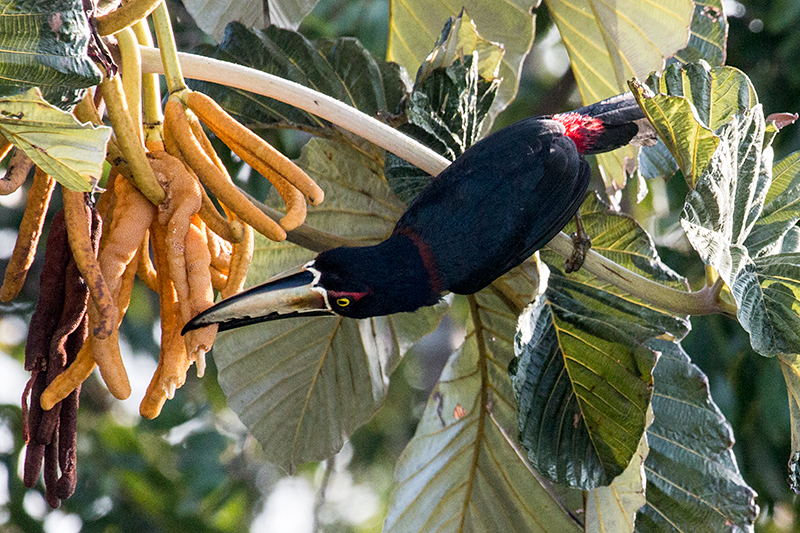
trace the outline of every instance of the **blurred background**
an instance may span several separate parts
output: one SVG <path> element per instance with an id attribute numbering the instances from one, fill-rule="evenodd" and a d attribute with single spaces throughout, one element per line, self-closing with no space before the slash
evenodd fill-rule
<path id="1" fill-rule="evenodd" d="M 244 531 L 303 533 L 317 530 L 365 532 L 380 531 L 390 490 L 394 463 L 413 434 L 425 402 L 459 333 L 445 326 L 406 358 L 394 374 L 387 403 L 368 424 L 358 430 L 334 460 L 302 466 L 293 478 L 264 461 L 260 447 L 226 406 L 211 357 L 205 379 L 192 377 L 154 422 L 139 418 L 137 404 L 154 370 L 158 353 L 157 300 L 138 280 L 123 329 L 123 351 L 134 387 L 131 401 L 114 401 L 94 376 L 83 387 L 78 428 L 78 488 L 59 510 L 50 511 L 39 489 L 26 489 L 21 482 L 22 444 L 19 400 L 27 377 L 21 366 L 28 323 L 38 292 L 39 257 L 20 297 L 0 312 L 0 532 L 147 531 L 151 532 Z M 716 316 L 692 318 L 693 331 L 682 345 L 709 377 L 712 395 L 732 425 L 736 436 L 735 452 L 745 480 L 758 492 L 762 513 L 756 531 L 769 532 L 800 531 L 800 505 L 788 487 L 786 466 L 790 452 L 790 424 L 785 384 L 777 363 L 754 354 L 744 331 L 732 320 Z M 766 113 L 800 111 L 800 42 L 800 3 L 796 0 L 723 1 L 729 25 L 727 64 L 741 69 L 751 78 Z M 495 128 L 527 116 L 566 110 L 580 105 L 565 50 L 544 6 L 537 10 L 536 43 L 525 64 L 518 99 L 495 121 Z M 649 182 L 650 195 L 640 204 L 635 203 L 635 184 L 624 192 L 623 205 L 652 233 L 666 264 L 692 280 L 702 281 L 702 267 L 677 229 L 677 217 L 687 190 L 683 179 Z M 385 57 L 388 28 L 389 0 L 321 0 L 299 30 L 309 38 L 355 36 L 377 57 Z M 23 191 L 0 198 L 0 266 L 3 270 L 12 249 L 24 205 Z M 169 2 L 179 49 L 186 50 L 209 39 L 199 31 L 178 1 Z M 774 144 L 776 162 L 800 147 L 800 125 L 784 128 Z M 275 132 L 269 140 L 295 157 L 305 137 L 294 132 Z M 259 196 L 265 194 L 243 180 L 241 185 Z M 240 163 L 229 159 L 234 176 Z"/>

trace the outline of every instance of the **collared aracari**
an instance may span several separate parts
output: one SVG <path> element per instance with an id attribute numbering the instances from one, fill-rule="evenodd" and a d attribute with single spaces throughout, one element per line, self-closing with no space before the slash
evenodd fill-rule
<path id="1" fill-rule="evenodd" d="M 361 318 L 413 311 L 423 306 L 435 305 L 444 293 L 473 294 L 532 255 L 554 237 L 578 211 L 589 185 L 591 170 L 583 155 L 610 151 L 633 142 L 648 143 L 655 135 L 631 93 L 626 93 L 568 113 L 528 118 L 503 128 L 474 144 L 429 183 L 410 204 L 388 239 L 374 246 L 336 248 L 323 252 L 308 263 L 218 303 L 187 322 L 184 332 L 218 322 L 220 331 L 284 317 L 330 314 Z"/>

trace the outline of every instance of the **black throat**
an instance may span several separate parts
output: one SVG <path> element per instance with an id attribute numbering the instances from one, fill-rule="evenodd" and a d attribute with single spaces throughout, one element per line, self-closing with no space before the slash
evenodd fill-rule
<path id="1" fill-rule="evenodd" d="M 365 247 L 341 247 L 321 253 L 314 261 L 314 267 L 321 272 L 320 285 L 328 291 L 365 292 L 369 295 L 363 299 L 363 305 L 353 309 L 352 316 L 358 318 L 413 311 L 421 307 L 435 304 L 439 299 L 436 284 L 429 273 L 430 265 L 426 265 L 418 246 L 410 236 L 394 233 L 390 238 L 377 245 Z"/>

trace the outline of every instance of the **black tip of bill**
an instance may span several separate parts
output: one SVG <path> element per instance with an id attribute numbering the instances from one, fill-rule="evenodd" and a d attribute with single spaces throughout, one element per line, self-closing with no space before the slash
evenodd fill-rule
<path id="1" fill-rule="evenodd" d="M 181 334 L 213 324 L 219 324 L 219 331 L 224 331 L 252 324 L 284 318 L 329 315 L 333 314 L 326 301 L 323 289 L 313 286 L 317 273 L 302 266 L 298 271 L 290 271 L 277 278 L 244 291 L 218 303 L 194 317 L 184 327 Z"/>

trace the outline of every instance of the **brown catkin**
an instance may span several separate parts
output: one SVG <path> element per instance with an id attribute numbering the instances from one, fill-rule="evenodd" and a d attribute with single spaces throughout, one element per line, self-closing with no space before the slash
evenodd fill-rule
<path id="1" fill-rule="evenodd" d="M 26 206 L 20 226 L 18 236 L 13 251 L 6 268 L 3 284 L 0 290 L 0 301 L 8 302 L 18 295 L 23 286 L 29 270 L 34 261 L 36 249 L 42 232 L 49 203 L 56 181 L 37 167 L 34 177 L 32 186 L 28 192 Z"/>
<path id="2" fill-rule="evenodd" d="M 63 211 L 59 211 L 53 218 L 51 222 L 45 250 L 44 262 L 39 282 L 40 289 L 36 308 L 31 318 L 25 352 L 25 370 L 32 371 L 37 369 L 44 370 L 49 351 L 51 335 L 59 320 L 64 301 L 64 274 L 70 258 L 64 216 Z"/>

